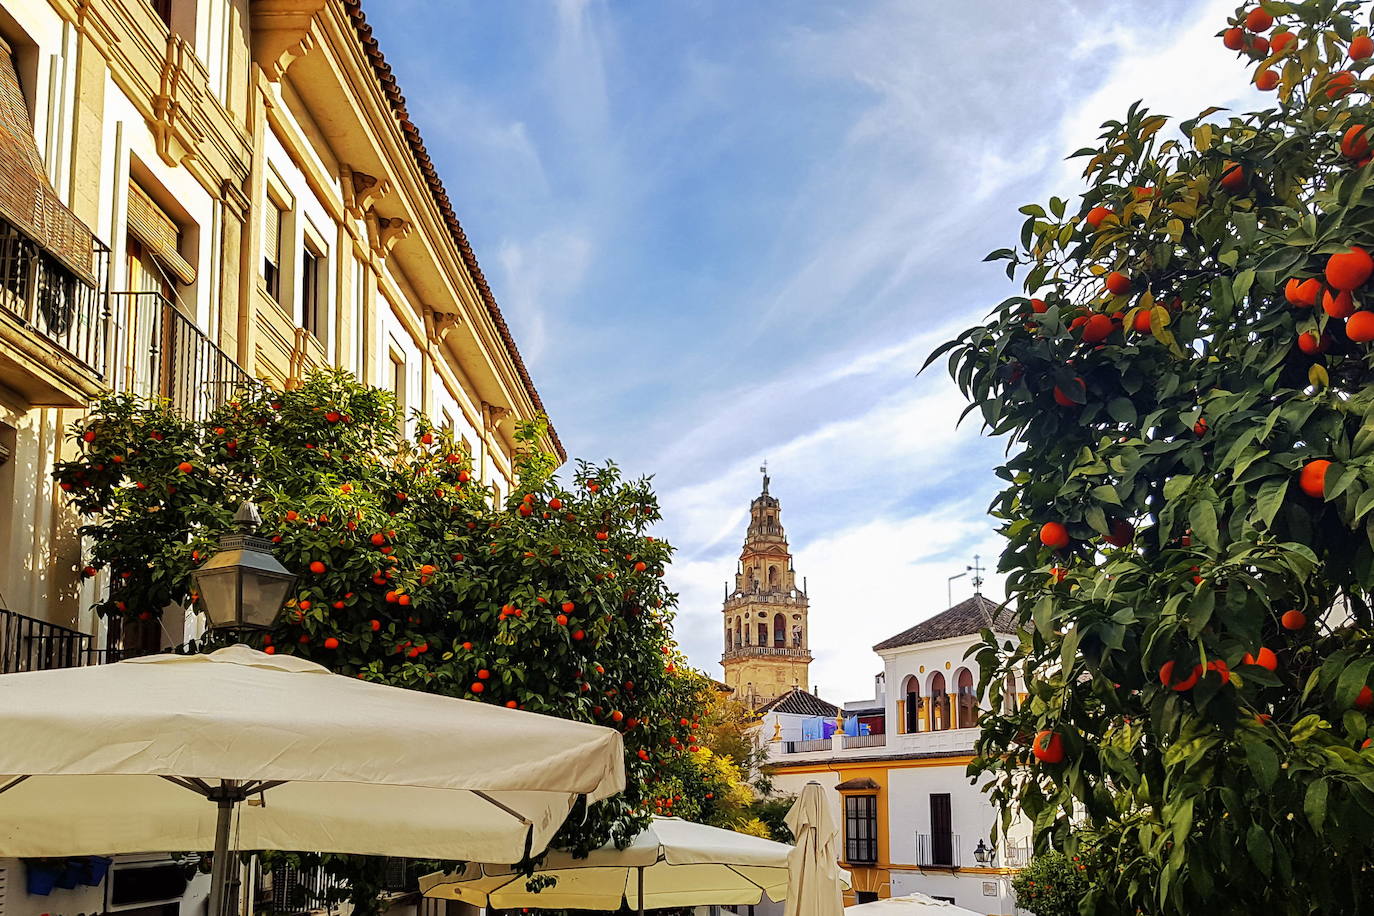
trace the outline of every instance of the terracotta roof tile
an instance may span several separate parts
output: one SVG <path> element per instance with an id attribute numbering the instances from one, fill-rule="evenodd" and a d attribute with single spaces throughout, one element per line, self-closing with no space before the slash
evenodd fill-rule
<path id="1" fill-rule="evenodd" d="M 408 117 L 405 99 L 364 15 L 360 0 L 341 0 L 352 21 L 360 41 L 406 138 L 420 170 L 479 291 L 490 316 L 509 352 L 522 382 L 536 409 L 544 413 L 545 408 L 511 333 L 449 200 L 447 192 L 428 153 L 417 126 Z M 567 454 L 554 428 L 550 422 L 549 433 L 560 461 L 567 461 Z"/>
<path id="2" fill-rule="evenodd" d="M 775 698 L 758 709 L 757 713 L 761 715 L 771 712 L 786 714 L 833 717 L 838 715 L 840 711 L 839 707 L 829 703 L 810 693 L 799 688 L 795 688 Z"/>
<path id="3" fill-rule="evenodd" d="M 979 633 L 983 629 L 990 628 L 996 632 L 1011 633 L 1017 630 L 1016 615 L 1006 604 L 999 605 L 980 595 L 976 595 L 932 617 L 875 645 L 874 651 L 912 645 Z"/>

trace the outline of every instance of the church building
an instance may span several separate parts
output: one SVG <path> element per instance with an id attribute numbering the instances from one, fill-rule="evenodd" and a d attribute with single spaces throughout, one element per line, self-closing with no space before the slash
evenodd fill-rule
<path id="1" fill-rule="evenodd" d="M 749 525 L 736 572 L 733 590 L 727 583 L 723 608 L 725 681 L 738 699 L 757 709 L 794 691 L 803 692 L 808 683 L 809 665 L 812 657 L 808 647 L 808 600 L 804 580 L 799 588 L 787 539 L 780 518 L 780 503 L 769 491 L 770 478 L 764 470 L 762 493 L 751 502 Z"/>

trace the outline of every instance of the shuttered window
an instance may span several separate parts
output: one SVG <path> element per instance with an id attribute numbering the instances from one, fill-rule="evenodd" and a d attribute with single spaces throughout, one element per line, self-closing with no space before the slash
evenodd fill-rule
<path id="1" fill-rule="evenodd" d="M 132 182 L 129 186 L 127 216 L 128 232 L 141 242 L 156 261 L 174 278 L 185 284 L 193 283 L 196 276 L 195 268 L 180 254 L 181 227 L 143 189 Z"/>
<path id="2" fill-rule="evenodd" d="M 877 862 L 877 813 L 876 796 L 868 795 L 851 795 L 844 798 L 845 816 L 845 860 L 852 864 L 871 864 Z"/>
<path id="3" fill-rule="evenodd" d="M 276 301 L 280 302 L 281 290 L 281 240 L 284 211 L 276 202 L 269 198 L 263 210 L 264 217 L 263 236 L 263 278 L 267 293 Z"/>

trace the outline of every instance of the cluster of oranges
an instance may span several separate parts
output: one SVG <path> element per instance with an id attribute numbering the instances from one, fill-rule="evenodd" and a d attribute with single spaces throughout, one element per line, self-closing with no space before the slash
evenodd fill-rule
<path id="1" fill-rule="evenodd" d="M 1288 303 L 1299 309 L 1314 308 L 1320 299 L 1324 312 L 1331 318 L 1345 321 L 1344 329 L 1347 338 L 1356 343 L 1374 342 L 1374 311 L 1357 308 L 1355 295 L 1369 280 L 1374 271 L 1374 259 L 1360 247 L 1352 246 L 1346 250 L 1330 254 L 1324 271 L 1325 285 L 1317 278 L 1289 278 L 1283 292 Z M 1327 332 L 1304 331 L 1299 334 L 1297 344 L 1304 354 L 1315 356 L 1325 352 L 1333 342 Z"/>
<path id="2" fill-rule="evenodd" d="M 1274 91 L 1280 85 L 1280 74 L 1269 66 L 1282 57 L 1298 53 L 1298 36 L 1295 32 L 1286 31 L 1275 33 L 1270 39 L 1263 36 L 1274 24 L 1274 17 L 1262 7 L 1255 7 L 1248 12 L 1241 22 L 1224 30 L 1221 37 L 1226 48 L 1247 54 L 1253 59 L 1260 61 L 1253 78 L 1256 88 L 1262 91 Z M 1355 75 L 1347 70 L 1339 70 L 1330 74 L 1325 83 L 1324 93 L 1328 99 L 1338 99 L 1354 89 Z M 1374 56 L 1374 40 L 1365 33 L 1351 38 L 1347 51 L 1351 61 L 1360 61 Z"/>

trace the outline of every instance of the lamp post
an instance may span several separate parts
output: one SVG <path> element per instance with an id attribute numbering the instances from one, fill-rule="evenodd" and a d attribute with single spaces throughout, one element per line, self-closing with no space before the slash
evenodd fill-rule
<path id="1" fill-rule="evenodd" d="M 256 506 L 250 501 L 243 501 L 233 518 L 237 531 L 220 537 L 218 551 L 202 566 L 191 574 L 207 619 L 207 629 L 233 632 L 270 628 L 297 579 L 273 556 L 271 540 L 256 535 L 261 520 Z M 231 816 L 236 804 L 242 800 L 243 787 L 225 779 L 211 797 L 219 805 L 208 916 L 227 916 L 235 910 L 235 890 L 229 852 Z"/>
<path id="2" fill-rule="evenodd" d="M 270 628 L 297 579 L 271 554 L 272 541 L 255 534 L 261 521 L 257 508 L 251 501 L 244 501 L 233 518 L 238 532 L 221 536 L 218 551 L 202 566 L 191 574 L 206 615 L 208 629 L 233 631 Z"/>
<path id="3" fill-rule="evenodd" d="M 979 866 L 985 867 L 995 862 L 996 852 L 995 848 L 989 848 L 983 839 L 980 839 L 977 846 L 973 852 L 974 857 Z"/>

